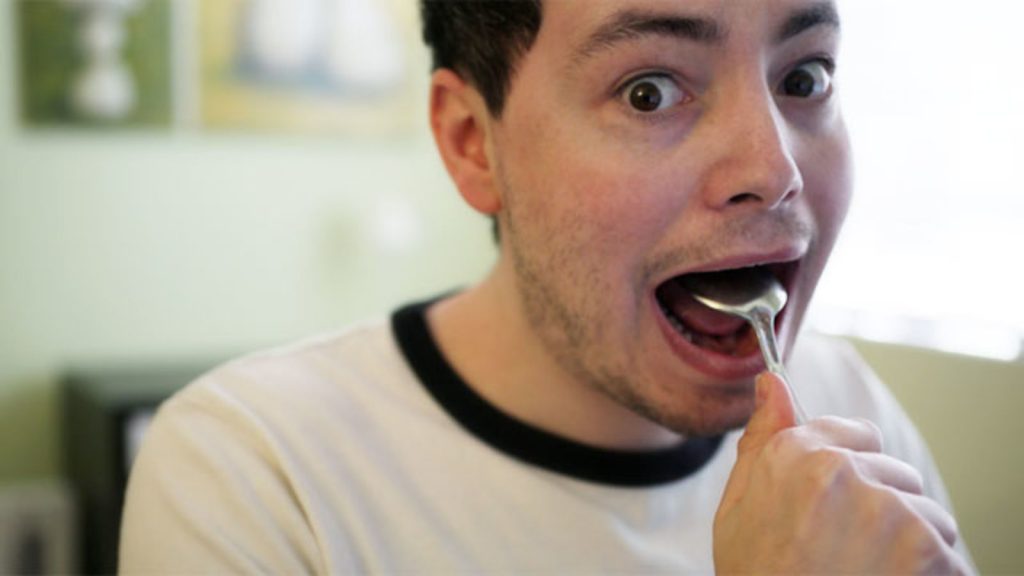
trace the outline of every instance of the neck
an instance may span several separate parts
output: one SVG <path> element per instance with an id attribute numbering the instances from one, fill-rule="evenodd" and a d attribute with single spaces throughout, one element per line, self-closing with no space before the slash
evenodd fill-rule
<path id="1" fill-rule="evenodd" d="M 499 263 L 483 283 L 431 307 L 427 319 L 433 335 L 445 357 L 471 388 L 494 406 L 524 422 L 566 438 L 597 447 L 624 450 L 638 450 L 664 448 L 679 443 L 680 436 L 626 408 L 586 382 L 581 382 L 563 369 L 540 340 L 526 318 L 515 285 L 514 273 L 508 263 Z"/>

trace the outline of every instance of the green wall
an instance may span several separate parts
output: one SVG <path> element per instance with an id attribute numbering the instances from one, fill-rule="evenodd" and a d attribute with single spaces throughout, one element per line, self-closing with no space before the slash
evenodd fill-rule
<path id="1" fill-rule="evenodd" d="M 85 363 L 162 362 L 224 356 L 334 328 L 356 319 L 382 315 L 401 302 L 468 283 L 486 270 L 495 255 L 488 222 L 463 206 L 436 157 L 424 117 L 406 137 L 375 138 L 315 137 L 211 133 L 182 123 L 166 130 L 91 131 L 23 128 L 17 119 L 16 54 L 0 49 L 0 484 L 49 476 L 58 472 L 55 382 L 65 368 Z M 14 2 L 0 2 L 0 39 L 13 38 Z M 425 103 L 427 57 L 422 54 L 420 92 Z M 390 227 L 419 234 L 385 234 Z"/>
<path id="2" fill-rule="evenodd" d="M 1020 406 L 1024 405 L 1024 363 L 997 362 L 907 347 L 857 341 L 855 345 L 895 394 L 927 440 L 953 502 L 962 536 L 968 545 L 981 572 L 987 574 L 1024 574 L 1024 556 L 1019 545 L 1024 529 L 1024 496 L 1020 493 L 1024 482 L 1024 453 L 1017 441 L 1024 436 L 1024 420 L 1019 417 Z"/>

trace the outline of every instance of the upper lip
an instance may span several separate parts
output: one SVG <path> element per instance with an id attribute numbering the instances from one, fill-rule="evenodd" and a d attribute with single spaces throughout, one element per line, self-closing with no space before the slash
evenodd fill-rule
<path id="1" fill-rule="evenodd" d="M 793 275 L 792 271 L 797 263 L 806 255 L 808 245 L 804 242 L 800 242 L 767 251 L 739 253 L 708 261 L 687 269 L 670 271 L 655 283 L 655 288 L 672 279 L 687 274 L 722 271 L 756 266 L 779 265 L 780 269 L 775 271 L 783 285 L 788 287 Z"/>

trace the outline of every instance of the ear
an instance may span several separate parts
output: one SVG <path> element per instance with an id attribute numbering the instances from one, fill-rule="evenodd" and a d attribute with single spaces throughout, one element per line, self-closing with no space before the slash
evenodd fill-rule
<path id="1" fill-rule="evenodd" d="M 446 168 L 466 202 L 479 212 L 490 215 L 496 214 L 501 207 L 501 199 L 494 174 L 490 145 L 490 113 L 481 94 L 473 87 L 451 70 L 443 68 L 433 72 L 430 91 L 430 121 L 434 139 Z"/>

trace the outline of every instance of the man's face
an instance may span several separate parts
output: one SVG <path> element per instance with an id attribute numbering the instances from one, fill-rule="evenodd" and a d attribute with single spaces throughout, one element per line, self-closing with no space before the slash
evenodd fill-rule
<path id="1" fill-rule="evenodd" d="M 783 281 L 791 298 L 776 327 L 784 349 L 789 349 L 844 217 L 851 187 L 847 136 L 831 82 L 839 35 L 832 3 L 809 0 L 544 0 L 542 26 L 531 50 L 519 61 L 502 116 L 494 125 L 492 149 L 504 205 L 500 217 L 504 258 L 509 258 L 531 329 L 569 374 L 646 416 L 684 434 L 710 434 L 744 424 L 752 409 L 751 378 L 764 367 L 751 331 L 698 307 L 671 279 L 688 273 L 766 265 Z"/>

